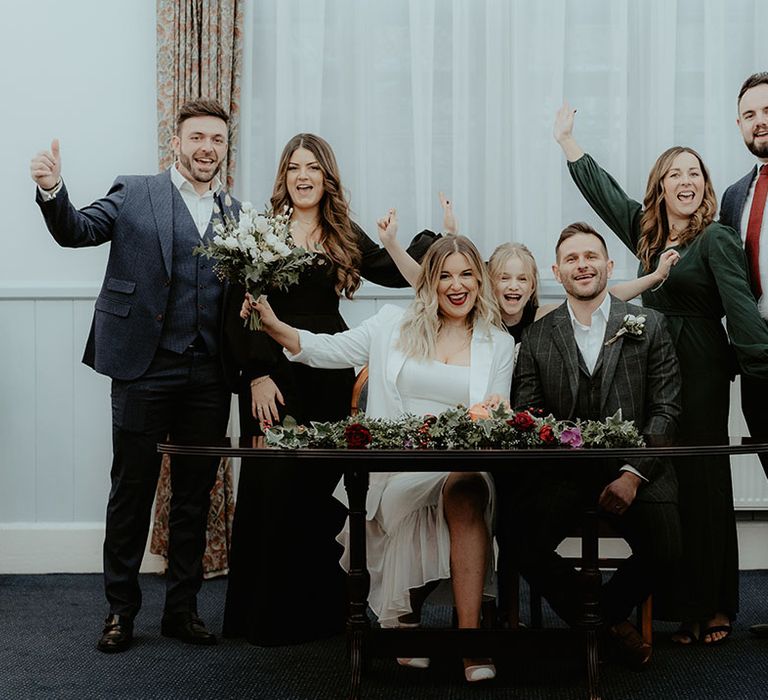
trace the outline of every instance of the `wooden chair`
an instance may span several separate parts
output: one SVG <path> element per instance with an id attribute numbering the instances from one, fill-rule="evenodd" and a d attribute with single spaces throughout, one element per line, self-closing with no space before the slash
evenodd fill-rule
<path id="1" fill-rule="evenodd" d="M 367 387 L 368 377 L 368 368 L 366 364 L 359 372 L 356 377 L 352 392 L 350 411 L 350 415 L 354 416 L 361 412 L 364 412 L 367 404 L 367 395 L 368 391 Z"/>

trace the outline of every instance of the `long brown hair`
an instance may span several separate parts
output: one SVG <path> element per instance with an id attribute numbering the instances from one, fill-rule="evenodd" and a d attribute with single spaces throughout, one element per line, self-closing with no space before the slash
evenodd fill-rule
<path id="1" fill-rule="evenodd" d="M 321 168 L 323 175 L 324 194 L 319 206 L 322 245 L 326 256 L 330 259 L 336 273 L 336 292 L 350 298 L 361 285 L 360 270 L 362 255 L 349 216 L 349 205 L 341 182 L 336 158 L 330 145 L 321 137 L 308 133 L 300 133 L 290 139 L 284 148 L 279 162 L 271 199 L 272 210 L 277 213 L 281 212 L 285 206 L 293 207 L 286 185 L 288 166 L 292 155 L 298 148 L 305 148 L 313 154 Z"/>
<path id="2" fill-rule="evenodd" d="M 680 245 L 685 245 L 702 232 L 715 218 L 717 207 L 717 201 L 709 173 L 700 155 L 690 147 L 676 146 L 668 149 L 659 156 L 649 175 L 643 205 L 643 211 L 640 223 L 640 234 L 637 254 L 645 270 L 650 272 L 652 258 L 664 248 L 669 230 L 669 225 L 663 189 L 663 180 L 670 169 L 675 158 L 682 153 L 689 153 L 698 160 L 705 183 L 704 195 L 701 204 L 691 217 L 685 230 L 680 233 L 678 240 Z"/>
<path id="3" fill-rule="evenodd" d="M 397 345 L 407 356 L 422 359 L 434 359 L 438 333 L 442 325 L 438 302 L 437 290 L 445 260 L 455 252 L 465 256 L 478 283 L 478 291 L 475 305 L 466 318 L 467 326 L 473 329 L 494 326 L 501 327 L 500 311 L 493 295 L 491 282 L 481 256 L 471 240 L 463 236 L 447 235 L 431 245 L 421 262 L 421 270 L 415 286 L 415 297 L 404 316 Z"/>

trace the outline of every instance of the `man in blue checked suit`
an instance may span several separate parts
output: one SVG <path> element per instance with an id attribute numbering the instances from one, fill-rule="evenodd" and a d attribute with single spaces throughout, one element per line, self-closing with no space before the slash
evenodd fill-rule
<path id="1" fill-rule="evenodd" d="M 109 612 L 97 647 L 105 653 L 128 650 L 133 638 L 133 621 L 141 606 L 138 573 L 146 543 L 161 457 L 155 447 L 168 436 L 178 442 L 217 441 L 225 436 L 231 396 L 224 380 L 220 357 L 220 333 L 224 287 L 205 258 L 194 256 L 191 250 L 212 235 L 212 218 L 238 207 L 222 190 L 218 174 L 227 151 L 228 114 L 216 100 L 200 99 L 185 103 L 179 111 L 173 145 L 176 161 L 170 169 L 155 176 L 118 176 L 106 196 L 79 210 L 70 203 L 61 175 L 61 156 L 58 141 L 32 159 L 30 171 L 37 186 L 37 201 L 51 235 L 63 247 L 83 247 L 111 243 L 106 272 L 98 298 L 82 362 L 112 378 L 113 457 L 104 546 L 104 580 Z M 197 614 L 196 598 L 202 581 L 202 561 L 210 491 L 215 480 L 218 458 L 174 457 L 171 463 L 172 494 L 165 607 L 161 627 L 162 634 L 193 644 L 216 644 Z"/>
<path id="2" fill-rule="evenodd" d="M 525 330 L 515 371 L 513 404 L 521 409 L 533 407 L 559 418 L 603 420 L 621 409 L 625 420 L 633 420 L 648 444 L 669 444 L 674 436 L 680 411 L 680 381 L 677 357 L 662 315 L 621 301 L 607 293 L 607 283 L 613 268 L 603 237 L 585 223 L 566 226 L 558 239 L 553 275 L 564 286 L 566 302 Z M 598 503 L 603 514 L 631 545 L 633 552 L 601 590 L 600 606 L 607 639 L 628 665 L 641 669 L 650 661 L 651 649 L 627 619 L 633 607 L 643 601 L 663 576 L 669 576 L 678 562 L 681 546 L 675 474 L 668 464 L 657 458 L 645 458 L 628 465 L 624 462 L 596 465 L 555 463 L 531 473 L 527 482 L 511 490 L 498 482 L 499 510 L 505 510 L 498 533 L 502 550 L 507 547 L 525 578 L 546 597 L 556 612 L 568 622 L 578 621 L 582 580 L 570 564 L 554 550 L 580 521 L 585 506 Z"/>

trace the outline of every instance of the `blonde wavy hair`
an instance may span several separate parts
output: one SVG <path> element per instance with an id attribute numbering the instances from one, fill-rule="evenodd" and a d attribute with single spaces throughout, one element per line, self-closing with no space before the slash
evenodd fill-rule
<path id="1" fill-rule="evenodd" d="M 678 238 L 680 246 L 687 244 L 703 231 L 714 219 L 717 209 L 717 201 L 709 173 L 700 155 L 689 147 L 676 146 L 668 149 L 659 156 L 649 175 L 643 205 L 643 211 L 640 222 L 640 232 L 637 255 L 644 269 L 650 273 L 652 258 L 664 248 L 669 231 L 669 225 L 663 189 L 663 180 L 671 168 L 675 158 L 682 153 L 689 153 L 697 159 L 705 182 L 705 188 L 702 203 L 690 218 L 688 225 Z"/>
<path id="2" fill-rule="evenodd" d="M 483 327 L 487 329 L 493 326 L 502 328 L 500 313 L 492 293 L 490 279 L 478 250 L 468 238 L 458 235 L 446 235 L 431 245 L 421 263 L 421 270 L 415 288 L 415 297 L 404 317 L 397 346 L 406 356 L 421 359 L 434 359 L 438 335 L 442 326 L 442 319 L 438 303 L 437 289 L 446 259 L 455 252 L 464 255 L 478 283 L 478 292 L 474 306 L 465 319 L 467 326 L 473 330 Z"/>
<path id="3" fill-rule="evenodd" d="M 509 260 L 515 258 L 519 259 L 532 280 L 532 293 L 528 303 L 535 309 L 539 306 L 538 296 L 539 278 L 538 268 L 534 257 L 530 250 L 523 244 L 515 242 L 509 242 L 500 245 L 494 250 L 489 259 L 487 266 L 488 272 L 491 282 L 495 285 L 502 276 L 504 268 Z"/>
<path id="4" fill-rule="evenodd" d="M 271 204 L 273 212 L 281 212 L 285 206 L 293 207 L 287 188 L 287 173 L 291 157 L 298 148 L 305 148 L 312 153 L 320 166 L 323 174 L 324 193 L 319 206 L 320 224 L 322 230 L 320 242 L 336 273 L 336 293 L 351 299 L 361 284 L 360 270 L 362 255 L 349 215 L 349 204 L 342 184 L 336 159 L 331 146 L 321 137 L 308 133 L 300 133 L 290 139 L 284 148 L 278 166 L 271 199 Z"/>

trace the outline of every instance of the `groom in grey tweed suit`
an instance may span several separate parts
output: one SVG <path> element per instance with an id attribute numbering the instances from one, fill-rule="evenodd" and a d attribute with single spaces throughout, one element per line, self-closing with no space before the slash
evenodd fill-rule
<path id="1" fill-rule="evenodd" d="M 668 444 L 674 435 L 680 410 L 680 382 L 677 358 L 662 315 L 625 303 L 607 293 L 607 284 L 613 268 L 603 238 L 587 224 L 577 223 L 566 227 L 557 242 L 554 275 L 564 286 L 567 301 L 527 329 L 523 337 L 514 380 L 514 404 L 519 408 L 537 407 L 559 419 L 604 419 L 621 409 L 624 419 L 633 420 L 649 444 Z M 638 648 L 630 660 L 642 666 L 650 659 L 650 648 L 640 648 L 642 641 L 627 619 L 632 609 L 652 590 L 657 575 L 672 570 L 680 554 L 680 540 L 674 471 L 662 460 L 647 457 L 630 464 L 587 465 L 584 461 L 537 470 L 522 488 L 520 516 L 512 519 L 513 531 L 501 532 L 502 546 L 511 546 L 524 577 L 541 592 L 566 622 L 574 619 L 579 607 L 579 575 L 554 550 L 579 521 L 585 505 L 598 502 L 602 512 L 631 545 L 634 554 L 622 564 L 601 592 L 601 613 L 609 634 Z M 626 315 L 646 316 L 641 334 L 618 334 Z"/>

